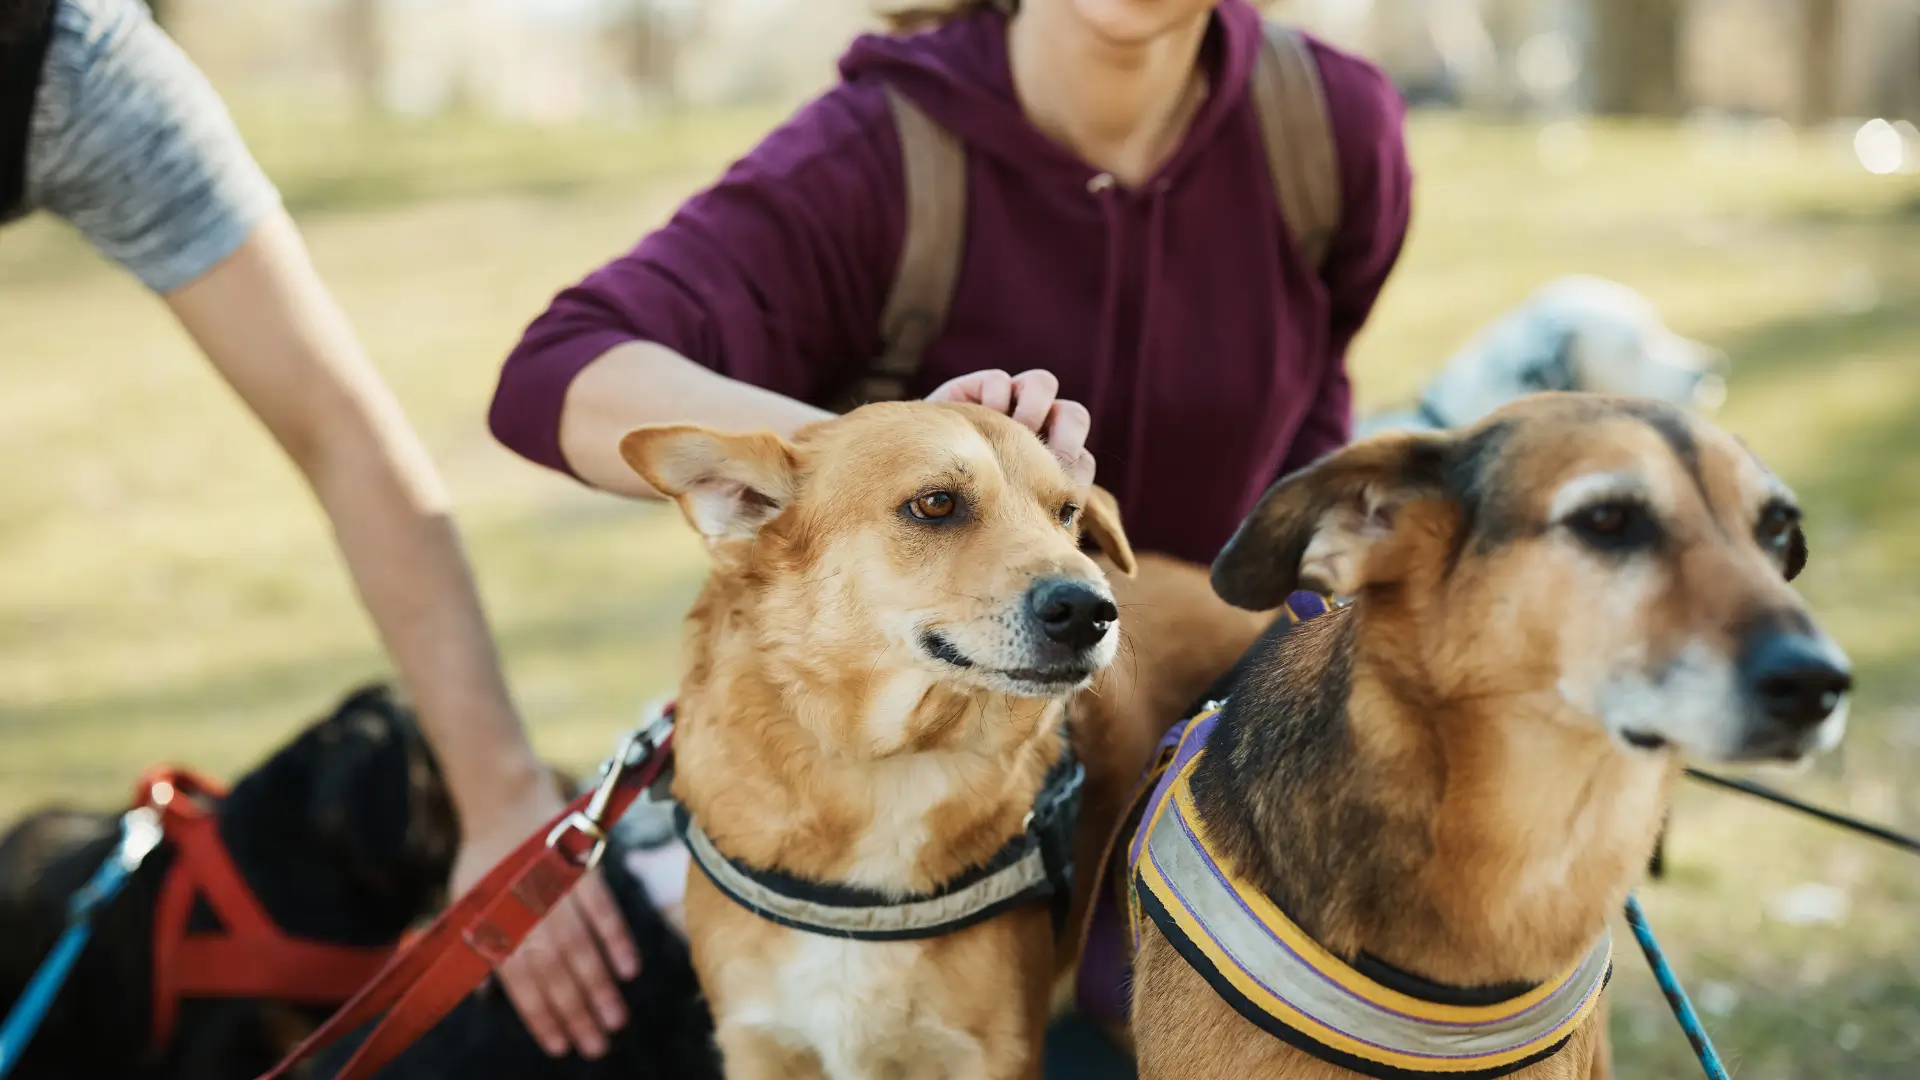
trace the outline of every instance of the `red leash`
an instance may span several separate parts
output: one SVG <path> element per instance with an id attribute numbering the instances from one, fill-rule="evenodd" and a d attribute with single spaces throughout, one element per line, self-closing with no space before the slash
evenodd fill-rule
<path id="1" fill-rule="evenodd" d="M 656 721 L 628 736 L 606 766 L 596 790 L 573 801 L 548 827 L 521 844 L 399 954 L 334 1015 L 261 1080 L 278 1080 L 338 1038 L 382 1016 L 378 1024 L 341 1071 L 336 1080 L 366 1080 L 429 1031 L 508 958 L 542 918 L 603 857 L 607 828 L 661 775 L 671 758 L 672 710 L 670 705 Z"/>
<path id="2" fill-rule="evenodd" d="M 173 845 L 174 858 L 159 892 L 154 921 L 152 1044 L 157 1051 L 170 1037 L 182 999 L 251 997 L 312 1005 L 336 1005 L 347 1000 L 393 958 L 393 946 L 355 947 L 307 940 L 288 935 L 276 925 L 245 882 L 219 834 L 217 818 L 201 802 L 224 796 L 221 786 L 184 769 L 162 768 L 149 771 L 143 778 L 134 803 L 158 810 L 165 839 Z M 189 927 L 196 900 L 203 900 L 221 924 L 217 931 L 195 931 Z"/>

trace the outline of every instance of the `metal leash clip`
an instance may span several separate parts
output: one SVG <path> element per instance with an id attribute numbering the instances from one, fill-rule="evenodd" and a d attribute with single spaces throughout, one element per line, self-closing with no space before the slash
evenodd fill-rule
<path id="1" fill-rule="evenodd" d="M 670 711 L 660 710 L 649 722 L 623 736 L 614 754 L 601 765 L 599 781 L 583 810 L 570 813 L 552 828 L 546 839 L 546 845 L 577 861 L 582 868 L 590 871 L 598 866 L 606 851 L 610 822 L 605 821 L 606 812 L 615 792 L 628 772 L 643 765 L 659 752 L 674 727 Z M 576 856 L 561 844 L 570 833 L 578 833 L 591 842 L 584 856 Z"/>

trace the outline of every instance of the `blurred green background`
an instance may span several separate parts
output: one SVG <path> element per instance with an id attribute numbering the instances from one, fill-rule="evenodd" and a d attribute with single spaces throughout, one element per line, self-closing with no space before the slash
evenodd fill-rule
<path id="1" fill-rule="evenodd" d="M 1920 220 L 1920 175 L 1909 167 L 1869 173 L 1858 142 L 1863 119 L 1789 127 L 1758 108 L 1706 116 L 1652 104 L 1633 117 L 1588 116 L 1605 103 L 1535 96 L 1521 107 L 1421 108 L 1411 125 L 1419 188 L 1412 241 L 1351 361 L 1363 409 L 1402 403 L 1472 333 L 1552 276 L 1576 271 L 1614 277 L 1648 294 L 1676 329 L 1727 349 L 1735 366 L 1723 419 L 1803 495 L 1813 555 L 1801 587 L 1858 664 L 1860 690 L 1845 748 L 1785 786 L 1877 820 L 1920 828 Z M 384 662 L 302 482 L 152 299 L 55 223 L 36 219 L 0 235 L 0 820 L 50 801 L 114 805 L 143 766 L 164 758 L 235 774 Z M 357 105 L 246 73 L 221 76 L 248 137 L 297 214 L 321 269 L 448 476 L 518 697 L 542 752 L 570 766 L 594 763 L 645 700 L 673 688 L 681 618 L 703 571 L 702 553 L 672 512 L 595 495 L 506 454 L 485 433 L 483 413 L 501 358 L 553 291 L 629 245 L 778 119 L 792 93 L 668 94 L 668 106 L 535 117 L 467 102 L 427 110 Z M 1920 1076 L 1920 861 L 1736 796 L 1687 788 L 1675 809 L 1668 881 L 1642 890 L 1649 913 L 1740 1078 Z M 1684 1078 L 1697 1070 L 1624 930 L 1617 930 L 1616 1046 L 1624 1076 Z"/>

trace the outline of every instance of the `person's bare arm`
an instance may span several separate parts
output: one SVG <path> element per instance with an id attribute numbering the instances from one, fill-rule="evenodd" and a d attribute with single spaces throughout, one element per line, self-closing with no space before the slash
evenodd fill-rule
<path id="1" fill-rule="evenodd" d="M 730 431 L 768 430 L 783 436 L 831 414 L 819 407 L 853 385 L 883 345 L 879 331 L 903 245 L 906 210 L 891 109 L 874 87 L 846 84 L 807 106 L 638 244 L 561 291 L 530 324 L 504 363 L 488 419 L 497 439 L 527 459 L 618 495 L 658 497 L 618 456 L 619 440 L 635 427 L 659 423 L 694 423 Z M 979 372 L 952 380 L 929 396 L 935 400 L 977 401 L 998 408 L 1047 436 L 1079 475 L 1091 473 L 1091 461 L 1080 462 L 1087 431 L 1086 409 L 1056 400 L 1058 382 L 1044 373 Z"/>
<path id="2" fill-rule="evenodd" d="M 568 464 L 581 479 L 603 490 L 632 497 L 661 497 L 620 458 L 619 440 L 635 427 L 659 423 L 691 423 L 734 432 L 768 430 L 787 438 L 801 426 L 832 415 L 827 411 L 718 374 L 656 343 L 630 342 L 609 350 L 582 370 L 569 387 L 561 417 L 560 443 Z M 1042 435 L 1079 483 L 1091 482 L 1095 464 L 1084 448 L 1089 426 L 1088 410 L 1077 402 L 1056 400 L 1058 381 L 1050 372 L 1035 370 L 1012 376 L 1003 371 L 978 372 L 949 381 L 930 394 L 928 400 L 977 402 L 1007 413 Z"/>
<path id="3" fill-rule="evenodd" d="M 560 443 L 568 464 L 582 480 L 605 491 L 634 497 L 661 498 L 624 460 L 617 449 L 621 438 L 635 427 L 659 423 L 692 423 L 732 432 L 770 430 L 786 438 L 801 426 L 832 415 L 827 411 L 718 374 L 658 344 L 635 341 L 613 347 L 582 370 L 568 388 L 560 423 Z"/>
<path id="4" fill-rule="evenodd" d="M 453 886 L 464 889 L 562 805 L 549 774 L 535 756 L 513 707 L 437 471 L 316 274 L 291 219 L 276 209 L 213 270 L 164 297 L 183 325 L 306 476 L 328 517 L 357 588 L 413 700 L 446 776 L 465 838 Z M 625 1022 L 622 1000 L 605 969 L 602 950 L 624 978 L 637 971 L 638 955 L 604 883 L 594 876 L 548 919 L 502 972 L 503 982 L 535 1035 L 550 1052 L 563 1053 L 569 1042 L 591 1057 L 605 1049 L 605 1034 Z"/>
<path id="5" fill-rule="evenodd" d="M 243 245 L 205 276 L 165 297 L 182 324 L 308 479 L 331 522 L 356 585 L 427 724 L 464 821 L 483 822 L 502 792 L 517 792 L 541 784 L 544 773 L 528 744 L 509 699 L 449 512 L 449 499 L 431 462 L 341 316 L 310 271 L 301 243 L 284 214 L 267 218 Z"/>

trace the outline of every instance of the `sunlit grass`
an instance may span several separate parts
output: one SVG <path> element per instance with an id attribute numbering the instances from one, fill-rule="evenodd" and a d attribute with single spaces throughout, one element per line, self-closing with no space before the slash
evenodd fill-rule
<path id="1" fill-rule="evenodd" d="M 1618 278 L 1651 295 L 1678 328 L 1728 348 L 1737 368 L 1725 420 L 1806 498 L 1814 553 L 1802 586 L 1861 666 L 1863 686 L 1847 748 L 1794 786 L 1879 819 L 1920 827 L 1920 672 L 1920 194 L 1914 178 L 1871 178 L 1821 139 L 1788 153 L 1770 143 L 1716 141 L 1661 127 L 1600 127 L 1571 138 L 1429 116 L 1414 125 L 1419 188 L 1414 238 L 1353 361 L 1363 405 L 1394 404 L 1477 328 L 1554 274 L 1583 271 Z M 113 804 L 142 765 L 164 757 L 235 772 L 356 680 L 384 669 L 317 512 L 295 474 L 185 343 L 160 306 L 49 223 L 8 230 L 0 253 L 0 819 L 52 798 Z M 589 494 L 506 455 L 486 436 L 481 416 L 500 358 L 554 290 L 625 247 L 764 128 L 766 116 L 681 119 L 664 128 L 527 130 L 468 121 L 359 128 L 310 116 L 241 112 L 258 147 L 304 222 L 318 262 L 448 474 L 521 702 L 543 752 L 575 766 L 595 760 L 642 701 L 673 686 L 681 619 L 704 563 L 674 515 Z M 1920 866 L 1860 841 L 1730 795 L 1685 790 L 1676 814 L 1672 880 L 1642 893 L 1690 985 L 1729 1012 L 1708 1019 L 1742 1077 L 1910 1077 L 1920 1059 Z M 1684 1076 L 1694 1067 L 1622 929 L 1616 1029 L 1624 1076 Z M 1781 891 L 1807 881 L 1845 889 L 1849 906 L 1839 926 L 1789 927 L 1768 914 Z"/>

